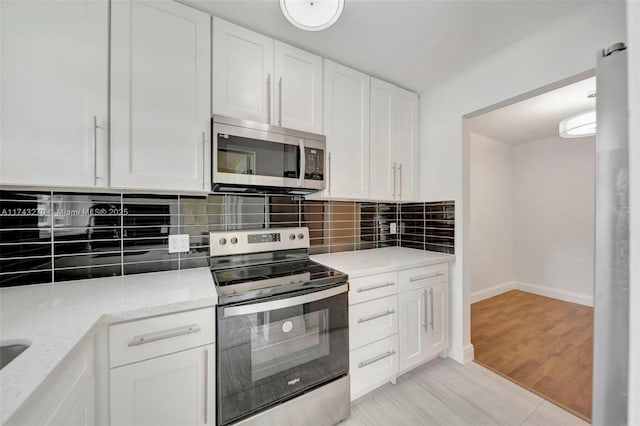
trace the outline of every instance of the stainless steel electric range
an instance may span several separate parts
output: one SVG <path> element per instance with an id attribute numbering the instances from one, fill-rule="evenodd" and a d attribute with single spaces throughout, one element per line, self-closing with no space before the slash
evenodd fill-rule
<path id="1" fill-rule="evenodd" d="M 217 425 L 332 425 L 348 417 L 350 408 L 348 322 L 348 292 L 347 275 L 314 262 L 308 257 L 309 233 L 307 228 L 279 228 L 243 231 L 210 232 L 211 268 L 219 298 L 217 310 L 217 385 Z"/>

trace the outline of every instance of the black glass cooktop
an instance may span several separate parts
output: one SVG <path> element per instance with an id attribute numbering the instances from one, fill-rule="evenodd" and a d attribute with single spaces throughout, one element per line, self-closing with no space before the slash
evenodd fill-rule
<path id="1" fill-rule="evenodd" d="M 218 291 L 219 305 L 263 298 L 288 293 L 336 285 L 347 281 L 347 275 L 343 273 L 321 265 L 308 259 L 296 259 L 296 260 L 259 264 L 235 265 L 234 267 L 212 270 L 213 277 Z"/>

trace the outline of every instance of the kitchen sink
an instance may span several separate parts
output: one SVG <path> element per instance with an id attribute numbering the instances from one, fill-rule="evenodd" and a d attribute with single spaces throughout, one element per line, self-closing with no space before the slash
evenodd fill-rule
<path id="1" fill-rule="evenodd" d="M 23 352 L 30 346 L 31 342 L 23 341 L 6 341 L 4 342 L 0 342 L 0 369 L 4 368 L 4 367 Z"/>

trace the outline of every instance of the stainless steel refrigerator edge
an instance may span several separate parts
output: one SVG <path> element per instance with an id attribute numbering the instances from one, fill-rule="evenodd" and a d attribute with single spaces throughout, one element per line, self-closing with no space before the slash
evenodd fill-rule
<path id="1" fill-rule="evenodd" d="M 627 78 L 627 54 L 623 43 L 618 43 L 598 53 L 596 72 L 597 86 L 596 186 L 594 324 L 593 406 L 592 425 L 627 425 L 628 383 L 629 297 L 629 162 Z"/>

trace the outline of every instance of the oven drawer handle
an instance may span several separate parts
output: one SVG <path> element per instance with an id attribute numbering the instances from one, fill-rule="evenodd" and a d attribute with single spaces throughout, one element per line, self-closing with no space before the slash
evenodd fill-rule
<path id="1" fill-rule="evenodd" d="M 410 278 L 410 282 L 413 282 L 436 277 L 440 276 L 444 276 L 444 273 L 442 272 L 434 272 L 436 273 L 432 273 L 424 275 L 412 277 Z"/>
<path id="2" fill-rule="evenodd" d="M 377 356 L 366 361 L 365 361 L 358 363 L 358 368 L 362 368 L 369 365 L 381 360 L 392 356 L 396 354 L 396 350 L 392 350 Z"/>
<path id="3" fill-rule="evenodd" d="M 195 333 L 201 331 L 201 327 L 197 324 L 193 324 L 189 325 L 172 329 L 149 333 L 144 335 L 134 336 L 133 340 L 128 343 L 128 346 L 135 346 L 184 335 Z"/>
<path id="4" fill-rule="evenodd" d="M 384 312 L 372 315 L 367 317 L 361 318 L 359 318 L 357 322 L 360 324 L 360 323 L 364 323 L 369 321 L 383 317 L 394 314 L 396 310 L 392 309 L 388 309 L 390 310 Z"/>
<path id="5" fill-rule="evenodd" d="M 263 302 L 254 304 L 225 307 L 223 310 L 223 317 L 230 317 L 270 311 L 304 304 L 328 298 L 348 291 L 348 284 L 344 284 L 333 288 L 316 292 L 273 301 Z"/>
<path id="6" fill-rule="evenodd" d="M 357 290 L 358 293 L 377 289 L 391 286 L 395 285 L 395 282 L 390 281 L 390 282 L 381 283 L 369 286 L 363 287 L 359 287 Z"/>

